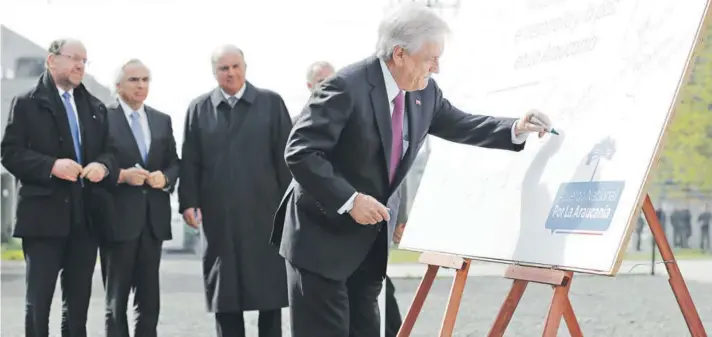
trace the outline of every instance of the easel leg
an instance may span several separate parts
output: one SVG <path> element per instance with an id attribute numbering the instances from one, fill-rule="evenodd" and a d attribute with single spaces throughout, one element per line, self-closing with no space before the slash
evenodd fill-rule
<path id="1" fill-rule="evenodd" d="M 463 268 L 457 270 L 450 293 L 446 312 L 441 326 L 440 335 L 442 337 L 448 337 L 452 336 L 457 315 L 466 283 L 470 265 L 470 260 L 466 260 Z"/>
<path id="2" fill-rule="evenodd" d="M 572 272 L 565 272 L 568 278 L 568 280 L 565 285 L 555 286 L 553 298 L 550 306 L 545 325 L 543 335 L 545 337 L 556 337 L 560 325 L 561 319 L 567 311 L 567 307 L 571 308 L 570 314 L 574 314 L 568 299 L 568 295 L 573 274 Z M 574 322 L 576 321 L 575 317 L 572 317 Z M 568 319 L 567 324 L 568 326 Z"/>
<path id="3" fill-rule="evenodd" d="M 707 337 L 706 332 L 687 288 L 662 227 L 657 216 L 650 197 L 647 195 L 643 207 L 643 212 L 659 250 L 669 276 L 669 282 L 688 327 L 690 332 L 693 337 Z"/>
<path id="4" fill-rule="evenodd" d="M 514 280 L 507 297 L 502 305 L 495 321 L 489 332 L 488 337 L 502 337 L 508 326 L 528 284 L 528 281 L 522 280 Z"/>
<path id="5" fill-rule="evenodd" d="M 583 334 L 576 317 L 571 303 L 569 297 L 567 296 L 565 301 L 565 305 L 563 315 L 564 320 L 569 330 L 569 332 L 572 337 L 582 337 Z"/>
<path id="6" fill-rule="evenodd" d="M 411 333 L 418 316 L 421 311 L 426 298 L 432 286 L 439 268 L 437 265 L 428 265 L 427 271 L 420 284 L 416 292 L 415 296 L 400 328 L 396 337 L 408 337 Z"/>

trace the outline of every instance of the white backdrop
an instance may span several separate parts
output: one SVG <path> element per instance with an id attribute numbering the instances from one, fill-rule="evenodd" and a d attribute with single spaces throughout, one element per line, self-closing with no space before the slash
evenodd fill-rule
<path id="1" fill-rule="evenodd" d="M 531 136 L 521 153 L 478 148 L 456 144 L 432 137 L 432 152 L 400 248 L 456 254 L 467 257 L 535 265 L 553 265 L 561 268 L 614 275 L 620 247 L 626 243 L 628 229 L 639 209 L 639 199 L 662 133 L 700 23 L 706 8 L 706 0 L 521 1 L 466 1 L 453 25 L 454 36 L 446 48 L 448 61 L 438 79 L 446 97 L 463 110 L 502 116 L 519 117 L 530 109 L 538 109 L 548 114 L 561 135 Z"/>

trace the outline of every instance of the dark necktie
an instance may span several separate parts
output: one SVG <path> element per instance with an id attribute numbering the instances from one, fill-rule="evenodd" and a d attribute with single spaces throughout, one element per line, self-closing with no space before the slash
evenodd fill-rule
<path id="1" fill-rule="evenodd" d="M 393 182 L 398 165 L 401 159 L 403 146 L 403 123 L 405 99 L 404 91 L 400 91 L 394 100 L 394 110 L 392 116 L 392 144 L 390 160 L 389 177 L 389 183 L 393 184 Z"/>

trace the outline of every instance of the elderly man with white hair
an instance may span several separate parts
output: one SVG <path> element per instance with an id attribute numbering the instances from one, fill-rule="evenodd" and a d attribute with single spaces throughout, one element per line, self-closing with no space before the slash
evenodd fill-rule
<path id="1" fill-rule="evenodd" d="M 180 210 L 189 226 L 202 229 L 206 244 L 203 256 L 203 272 L 208 310 L 216 315 L 218 336 L 245 336 L 243 311 L 259 310 L 259 337 L 281 336 L 281 308 L 288 306 L 285 264 L 283 259 L 269 242 L 274 212 L 292 178 L 283 159 L 285 143 L 292 126 L 287 109 L 280 95 L 272 91 L 256 87 L 246 80 L 246 64 L 243 52 L 235 46 L 228 45 L 217 48 L 212 57 L 213 70 L 218 86 L 192 101 L 187 111 L 180 169 L 179 196 Z"/>
<path id="2" fill-rule="evenodd" d="M 510 151 L 521 151 L 530 132 L 545 134 L 547 126 L 531 123 L 530 118 L 535 114 L 545 122 L 549 119 L 540 112 L 525 112 L 521 119 L 469 114 L 458 109 L 449 102 L 430 75 L 438 72 L 448 25 L 424 5 L 410 4 L 398 8 L 379 25 L 376 55 L 345 67 L 324 82 L 311 97 L 290 136 L 286 148 L 285 159 L 295 181 L 289 187 L 275 216 L 272 243 L 279 246 L 281 255 L 287 260 L 292 336 L 372 337 L 381 335 L 378 298 L 386 272 L 389 234 L 395 226 L 387 226 L 391 217 L 396 215 L 400 199 L 398 190 L 427 134 L 463 144 Z"/>

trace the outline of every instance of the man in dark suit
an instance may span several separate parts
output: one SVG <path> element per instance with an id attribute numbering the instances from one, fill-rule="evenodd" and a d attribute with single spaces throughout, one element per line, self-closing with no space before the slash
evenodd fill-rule
<path id="1" fill-rule="evenodd" d="M 401 7 L 383 21 L 379 29 L 379 41 L 376 55 L 342 69 L 324 82 L 312 95 L 291 133 L 286 147 L 285 158 L 294 180 L 285 194 L 275 217 L 272 243 L 280 246 L 280 253 L 286 258 L 293 337 L 312 336 L 379 336 L 381 332 L 377 298 L 381 290 L 387 263 L 389 230 L 386 223 L 398 210 L 388 209 L 383 205 L 399 205 L 398 189 L 426 135 L 431 134 L 454 142 L 490 148 L 517 151 L 523 149 L 528 132 L 534 131 L 543 137 L 546 126 L 535 125 L 529 121 L 534 112 L 528 113 L 521 119 L 471 115 L 457 109 L 446 100 L 430 74 L 437 72 L 447 24 L 423 5 L 414 4 Z M 545 115 L 537 112 L 539 118 L 549 120 Z"/>
<path id="2" fill-rule="evenodd" d="M 243 311 L 259 310 L 258 326 L 260 337 L 277 337 L 282 335 L 281 309 L 288 306 L 285 261 L 268 241 L 274 213 L 291 179 L 283 157 L 284 149 L 292 124 L 286 107 L 281 97 L 273 91 L 256 87 L 245 79 L 246 65 L 243 52 L 235 46 L 227 45 L 216 49 L 212 56 L 212 65 L 218 87 L 192 101 L 186 115 L 180 174 L 179 194 L 180 210 L 189 226 L 202 229 L 206 244 L 203 259 L 203 271 L 208 311 L 215 313 L 218 336 L 245 336 Z"/>
<path id="3" fill-rule="evenodd" d="M 106 175 L 116 171 L 113 158 L 109 152 L 106 107 L 81 84 L 87 60 L 87 52 L 82 43 L 75 40 L 64 39 L 51 42 L 47 59 L 47 71 L 41 75 L 35 88 L 13 98 L 8 122 L 2 143 L 2 163 L 20 182 L 14 237 L 21 237 L 26 264 L 26 302 L 25 337 L 48 336 L 49 313 L 57 278 L 60 271 L 63 303 L 62 336 L 86 336 L 86 323 L 93 273 L 96 262 L 99 228 L 112 216 L 109 205 L 110 197 L 103 187 Z"/>
<path id="4" fill-rule="evenodd" d="M 172 239 L 170 197 L 179 175 L 179 164 L 170 116 L 144 104 L 149 89 L 150 75 L 149 69 L 139 60 L 133 59 L 121 66 L 116 82 L 117 100 L 108 106 L 109 130 L 113 154 L 119 168 L 118 172 L 110 175 L 108 180 L 115 185 L 112 191 L 116 212 L 122 216 L 107 224 L 101 249 L 103 278 L 106 291 L 106 337 L 129 337 L 127 317 L 127 304 L 130 291 L 134 289 L 137 317 L 133 337 L 156 336 L 160 305 L 159 270 L 163 241 Z"/>

